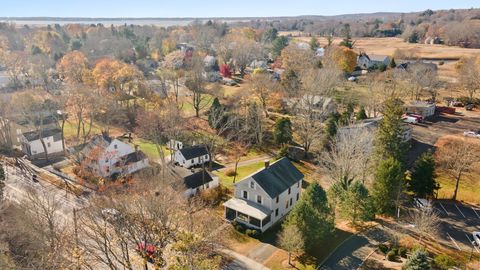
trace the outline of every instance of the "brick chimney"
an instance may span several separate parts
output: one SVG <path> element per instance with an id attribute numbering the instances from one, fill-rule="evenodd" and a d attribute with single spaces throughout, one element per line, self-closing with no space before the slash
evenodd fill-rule
<path id="1" fill-rule="evenodd" d="M 269 168 L 270 162 L 267 158 L 266 160 L 264 160 L 265 169 Z"/>

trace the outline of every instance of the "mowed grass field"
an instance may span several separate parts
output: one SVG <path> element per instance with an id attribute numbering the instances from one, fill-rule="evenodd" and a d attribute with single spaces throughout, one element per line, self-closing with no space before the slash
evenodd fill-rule
<path id="1" fill-rule="evenodd" d="M 361 52 L 365 52 L 368 54 L 387 55 L 392 56 L 397 49 L 416 56 L 416 57 L 429 59 L 438 64 L 440 60 L 451 59 L 457 59 L 474 55 L 480 55 L 480 49 L 473 49 L 442 45 L 435 45 L 412 43 L 407 43 L 401 38 L 394 37 L 392 38 L 354 38 L 354 49 L 357 53 Z M 442 65 L 437 66 L 440 78 L 448 81 L 455 82 L 457 73 L 456 75 L 455 67 L 456 61 L 447 61 Z M 293 38 L 298 41 L 309 42 L 312 37 L 300 36 Z M 320 37 L 318 39 L 322 47 L 325 46 L 328 42 L 326 38 Z M 334 38 L 333 44 L 339 44 L 342 38 Z M 299 35 L 299 33 L 293 33 L 293 35 Z"/>

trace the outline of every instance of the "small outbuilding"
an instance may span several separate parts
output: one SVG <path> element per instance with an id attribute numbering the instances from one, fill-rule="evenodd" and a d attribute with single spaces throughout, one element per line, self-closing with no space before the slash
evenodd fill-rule
<path id="1" fill-rule="evenodd" d="M 198 146 L 186 147 L 175 151 L 174 158 L 175 163 L 182 167 L 189 168 L 200 165 L 202 165 L 210 161 L 210 155 L 206 146 L 200 145 L 196 145 Z"/>

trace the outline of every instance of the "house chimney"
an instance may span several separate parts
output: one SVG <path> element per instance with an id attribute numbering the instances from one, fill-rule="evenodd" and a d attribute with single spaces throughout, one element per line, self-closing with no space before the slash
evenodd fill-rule
<path id="1" fill-rule="evenodd" d="M 269 168 L 270 163 L 268 159 L 266 159 L 265 161 L 264 159 L 265 169 Z"/>

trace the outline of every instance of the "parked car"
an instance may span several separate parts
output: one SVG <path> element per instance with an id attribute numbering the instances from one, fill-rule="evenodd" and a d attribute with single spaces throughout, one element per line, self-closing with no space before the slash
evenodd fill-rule
<path id="1" fill-rule="evenodd" d="M 478 247 L 480 247 L 480 232 L 473 232 L 472 234 L 473 238 L 473 242 L 472 244 Z"/>
<path id="2" fill-rule="evenodd" d="M 413 117 L 417 118 L 418 122 L 422 122 L 424 121 L 424 117 L 422 115 L 414 114 L 407 114 L 407 116 Z"/>
<path id="3" fill-rule="evenodd" d="M 480 138 L 480 131 L 466 131 L 462 134 L 466 137 Z"/>
<path id="4" fill-rule="evenodd" d="M 418 119 L 415 117 L 409 116 L 405 116 L 401 119 L 406 123 L 413 124 L 418 124 Z"/>
<path id="5" fill-rule="evenodd" d="M 452 102 L 452 105 L 455 107 L 462 107 L 465 105 L 461 102 L 459 101 L 456 101 Z"/>
<path id="6" fill-rule="evenodd" d="M 471 104 L 467 104 L 466 103 L 465 108 L 467 111 L 472 111 L 474 109 L 475 105 L 470 103 Z"/>
<path id="7" fill-rule="evenodd" d="M 430 201 L 426 199 L 418 198 L 414 198 L 414 202 L 416 207 L 420 209 L 427 209 L 432 208 L 432 205 Z"/>

